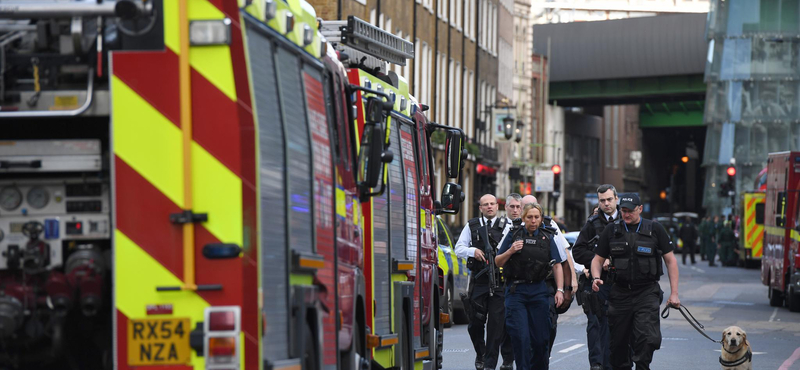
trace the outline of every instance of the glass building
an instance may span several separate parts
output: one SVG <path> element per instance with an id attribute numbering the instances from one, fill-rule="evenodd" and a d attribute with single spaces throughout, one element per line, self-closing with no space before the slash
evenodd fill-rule
<path id="1" fill-rule="evenodd" d="M 720 184 L 727 181 L 726 168 L 734 159 L 737 167 L 736 182 L 737 198 L 741 192 L 753 189 L 755 178 L 766 165 L 768 153 L 791 150 L 800 150 L 800 31 L 800 0 L 712 0 L 708 16 L 706 36 L 709 44 L 705 77 L 707 86 L 705 122 L 708 128 L 703 163 L 706 170 L 706 180 L 703 203 L 709 214 L 727 213 L 732 204 L 731 198 L 720 194 Z"/>

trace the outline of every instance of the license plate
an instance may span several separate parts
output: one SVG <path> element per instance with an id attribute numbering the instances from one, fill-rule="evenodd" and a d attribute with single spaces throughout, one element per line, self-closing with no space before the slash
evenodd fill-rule
<path id="1" fill-rule="evenodd" d="M 189 318 L 171 318 L 167 319 L 133 319 L 128 321 L 128 363 L 135 366 L 156 365 L 172 365 L 189 363 L 191 352 L 189 339 L 191 330 Z"/>

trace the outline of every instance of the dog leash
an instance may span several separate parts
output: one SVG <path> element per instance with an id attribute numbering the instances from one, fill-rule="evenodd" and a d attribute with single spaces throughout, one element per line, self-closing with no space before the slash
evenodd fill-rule
<path id="1" fill-rule="evenodd" d="M 714 340 L 706 334 L 704 330 L 704 326 L 695 318 L 685 306 L 681 305 L 677 307 L 668 304 L 661 313 L 661 317 L 666 320 L 669 316 L 669 309 L 672 308 L 678 310 L 683 316 L 690 325 L 702 335 L 711 341 L 715 343 L 721 343 L 721 341 Z"/>

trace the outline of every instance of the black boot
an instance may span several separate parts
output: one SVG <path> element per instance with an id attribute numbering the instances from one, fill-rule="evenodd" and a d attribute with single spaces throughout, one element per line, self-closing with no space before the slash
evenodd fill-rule
<path id="1" fill-rule="evenodd" d="M 505 363 L 500 366 L 500 370 L 513 370 L 513 362 L 509 362 L 511 363 Z"/>
<path id="2" fill-rule="evenodd" d="M 483 370 L 484 368 L 484 364 L 483 357 L 481 356 L 476 356 L 475 365 L 476 370 Z"/>

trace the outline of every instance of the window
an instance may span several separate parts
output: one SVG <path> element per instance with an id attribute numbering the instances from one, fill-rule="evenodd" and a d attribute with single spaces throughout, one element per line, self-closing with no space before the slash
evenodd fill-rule
<path id="1" fill-rule="evenodd" d="M 422 101 L 421 91 L 420 66 L 424 61 L 423 51 L 422 48 L 422 44 L 418 38 L 417 38 L 414 45 L 415 47 L 415 58 L 412 62 L 414 65 L 414 72 L 412 94 Z"/>
<path id="2" fill-rule="evenodd" d="M 468 137 L 473 137 L 475 134 L 474 126 L 475 122 L 474 110 L 475 102 L 475 90 L 474 72 L 470 71 L 469 74 L 469 78 L 467 86 L 467 90 L 465 95 L 468 97 L 467 102 L 467 109 L 466 113 L 468 118 L 466 124 L 465 132 Z"/>
<path id="3" fill-rule="evenodd" d="M 454 100 L 452 104 L 454 107 L 454 113 L 453 118 L 454 122 L 453 126 L 463 129 L 465 128 L 461 119 L 462 97 L 461 83 L 464 73 L 460 65 L 460 62 L 456 62 L 455 67 L 454 76 L 455 74 L 455 81 L 451 85 L 454 91 Z"/>
<path id="4" fill-rule="evenodd" d="M 755 223 L 759 225 L 763 225 L 764 223 L 764 219 L 765 203 L 757 203 L 755 206 Z"/>
<path id="5" fill-rule="evenodd" d="M 605 147 L 604 149 L 605 165 L 607 168 L 611 167 L 611 127 L 613 120 L 612 111 L 611 107 L 605 107 L 604 134 Z"/>
<path id="6" fill-rule="evenodd" d="M 465 37 L 471 37 L 470 18 L 470 13 L 473 6 L 471 3 L 475 0 L 466 0 L 464 4 L 463 22 L 464 34 Z"/>
<path id="7" fill-rule="evenodd" d="M 457 9 L 456 4 L 460 1 L 458 0 L 453 0 L 449 7 L 449 18 L 451 26 L 458 27 L 456 12 Z"/>
<path id="8" fill-rule="evenodd" d="M 375 25 L 376 23 L 377 16 L 376 9 L 371 9 L 370 12 L 370 24 Z"/>
<path id="9" fill-rule="evenodd" d="M 456 21 L 456 25 L 457 29 L 462 30 L 463 24 L 463 11 L 462 7 L 463 7 L 464 0 L 454 0 L 455 2 L 456 13 L 455 15 Z"/>
<path id="10" fill-rule="evenodd" d="M 455 240 L 451 240 L 450 235 L 452 235 L 447 226 L 440 218 L 436 220 L 438 229 L 437 235 L 438 239 L 438 244 L 446 246 L 450 248 L 454 247 Z"/>
<path id="11" fill-rule="evenodd" d="M 481 8 L 480 15 L 481 25 L 480 32 L 481 40 L 480 44 L 482 48 L 487 49 L 488 31 L 488 7 L 487 0 L 482 0 L 481 4 Z"/>
<path id="12" fill-rule="evenodd" d="M 411 68 L 411 61 L 407 59 L 406 65 L 402 67 L 402 76 L 407 79 L 410 78 Z M 411 36 L 409 35 L 404 38 L 407 42 L 411 42 Z M 418 58 L 419 53 L 415 53 L 415 58 Z M 402 32 L 399 33 L 402 35 Z"/>
<path id="13" fill-rule="evenodd" d="M 475 42 L 476 32 L 476 26 L 477 22 L 476 17 L 476 10 L 477 6 L 474 0 L 466 0 L 469 7 L 469 21 L 468 19 L 470 30 L 470 38 Z"/>
<path id="14" fill-rule="evenodd" d="M 432 64 L 433 58 L 433 50 L 429 46 L 427 56 L 427 65 L 426 82 L 427 80 L 426 87 L 427 85 L 426 94 L 426 102 L 430 103 L 434 102 L 431 94 L 431 80 L 434 75 L 433 62 Z"/>
<path id="15" fill-rule="evenodd" d="M 454 87 L 456 72 L 455 74 L 454 60 L 451 58 L 448 65 L 448 80 L 446 84 L 447 94 L 447 99 L 446 103 L 447 109 L 447 120 L 446 124 L 450 126 L 456 126 L 454 111 L 455 98 L 454 95 Z"/>
<path id="16" fill-rule="evenodd" d="M 619 166 L 618 165 L 619 137 L 620 115 L 620 106 L 614 106 L 615 113 L 614 114 L 613 137 L 613 166 L 616 170 Z"/>
<path id="17" fill-rule="evenodd" d="M 463 191 L 466 196 L 467 201 L 463 203 L 465 207 L 461 211 L 462 224 L 466 225 L 469 219 L 469 215 L 472 210 L 472 203 L 474 202 L 469 201 L 470 197 L 470 191 L 469 193 L 471 183 L 470 178 L 470 173 L 465 171 L 464 172 Z"/>

